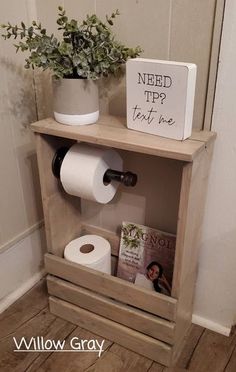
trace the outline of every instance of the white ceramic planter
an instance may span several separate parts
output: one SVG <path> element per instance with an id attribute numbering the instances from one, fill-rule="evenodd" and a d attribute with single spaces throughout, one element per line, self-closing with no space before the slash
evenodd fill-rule
<path id="1" fill-rule="evenodd" d="M 96 83 L 92 80 L 88 79 L 61 79 L 59 80 L 53 79 L 53 108 L 55 120 L 62 124 L 73 125 L 82 125 L 91 124 L 95 123 L 98 119 L 99 115 L 99 111 L 98 90 Z"/>

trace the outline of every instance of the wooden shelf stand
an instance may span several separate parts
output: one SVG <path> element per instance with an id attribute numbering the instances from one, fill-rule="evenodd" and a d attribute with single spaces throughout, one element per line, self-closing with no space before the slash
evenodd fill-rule
<path id="1" fill-rule="evenodd" d="M 48 252 L 45 257 L 50 308 L 51 312 L 78 325 L 124 346 L 162 364 L 169 366 L 174 364 L 181 350 L 191 323 L 194 289 L 196 281 L 198 254 L 207 181 L 215 137 L 214 132 L 196 132 L 186 141 L 176 141 L 129 130 L 125 127 L 125 119 L 104 115 L 97 124 L 77 127 L 62 125 L 51 119 L 42 120 L 31 125 L 35 135 L 45 222 Z M 116 268 L 119 246 L 119 236 L 103 227 L 89 225 L 84 223 L 81 211 L 80 199 L 66 194 L 60 183 L 52 174 L 51 163 L 55 152 L 60 146 L 70 145 L 79 141 L 117 149 L 129 154 L 132 153 L 151 156 L 151 159 L 162 159 L 163 164 L 170 164 L 177 169 L 179 187 L 176 224 L 176 244 L 172 290 L 171 296 L 151 292 L 126 281 L 68 261 L 63 258 L 63 251 L 68 242 L 85 233 L 92 233 L 101 235 L 110 241 L 112 248 L 112 264 Z"/>

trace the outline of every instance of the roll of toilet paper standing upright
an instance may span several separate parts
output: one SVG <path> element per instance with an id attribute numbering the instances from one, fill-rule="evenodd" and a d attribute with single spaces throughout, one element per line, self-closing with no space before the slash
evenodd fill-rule
<path id="1" fill-rule="evenodd" d="M 111 247 L 109 242 L 104 238 L 100 236 L 94 235 L 85 235 L 71 241 L 65 248 L 64 253 L 65 259 L 100 271 L 111 275 Z"/>
<path id="2" fill-rule="evenodd" d="M 123 161 L 119 154 L 114 149 L 104 149 L 89 145 L 80 143 L 77 143 L 71 147 L 65 156 L 61 166 L 60 177 L 63 187 L 67 193 L 75 196 L 105 204 L 112 200 L 116 193 L 119 183 L 115 181 L 112 181 L 108 184 L 104 184 L 103 179 L 105 173 L 107 169 L 114 169 L 119 171 L 123 171 Z"/>

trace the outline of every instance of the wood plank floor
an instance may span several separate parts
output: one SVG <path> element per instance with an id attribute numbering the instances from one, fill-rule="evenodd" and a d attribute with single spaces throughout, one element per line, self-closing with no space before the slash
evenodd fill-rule
<path id="1" fill-rule="evenodd" d="M 85 340 L 97 339 L 100 343 L 102 338 L 49 313 L 47 300 L 45 280 L 42 280 L 31 290 L 13 305 L 0 315 L 0 372 L 18 371 L 37 372 L 106 372 L 182 372 L 186 371 L 205 372 L 236 372 L 236 331 L 229 338 L 197 326 L 192 326 L 191 330 L 184 349 L 175 368 L 167 368 L 120 346 L 106 339 L 103 347 L 104 351 L 99 359 L 97 353 L 90 352 L 79 353 L 66 352 L 62 353 L 50 352 L 45 353 L 39 352 L 14 352 L 15 346 L 13 337 L 19 341 L 21 337 L 25 337 L 28 341 L 31 337 L 42 336 L 46 339 L 65 340 L 65 344 L 74 337 Z"/>

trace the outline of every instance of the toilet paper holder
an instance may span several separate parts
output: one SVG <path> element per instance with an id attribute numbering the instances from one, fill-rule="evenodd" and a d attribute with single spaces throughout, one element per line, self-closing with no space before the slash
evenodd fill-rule
<path id="1" fill-rule="evenodd" d="M 103 179 L 103 180 L 105 184 L 109 184 L 112 180 L 119 182 L 129 187 L 129 186 L 133 187 L 136 185 L 137 181 L 137 176 L 136 174 L 129 171 L 125 172 L 123 172 L 111 169 L 108 169 L 105 173 Z M 54 155 L 52 162 L 52 171 L 55 177 L 59 179 L 60 179 L 60 171 L 63 160 L 65 156 L 69 149 L 69 147 L 62 147 L 58 149 L 57 149 Z"/>

